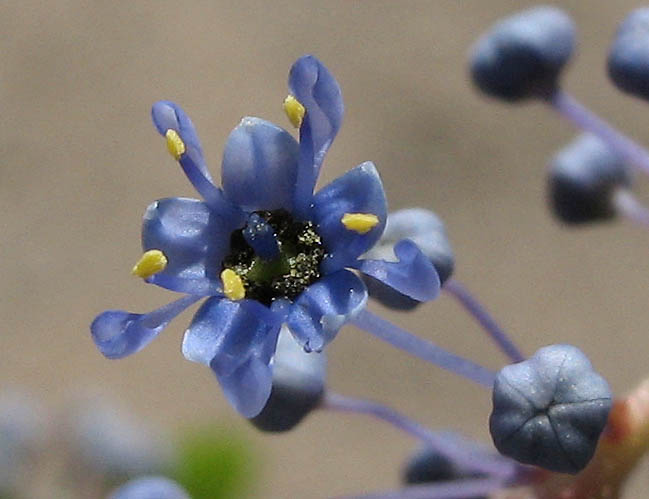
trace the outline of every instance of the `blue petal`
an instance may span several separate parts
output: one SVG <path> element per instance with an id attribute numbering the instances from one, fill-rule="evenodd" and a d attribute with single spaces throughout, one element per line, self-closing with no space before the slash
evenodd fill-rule
<path id="1" fill-rule="evenodd" d="M 455 260 L 453 251 L 445 229 L 444 222 L 432 211 L 421 208 L 409 208 L 399 210 L 388 214 L 384 232 L 375 246 L 364 255 L 365 258 L 395 261 L 395 257 L 393 249 L 394 244 L 403 239 L 408 239 L 414 242 L 434 266 L 439 275 L 442 284 L 453 274 Z"/>
<path id="2" fill-rule="evenodd" d="M 341 90 L 337 82 L 326 67 L 316 58 L 310 55 L 306 55 L 297 60 L 291 68 L 289 76 L 289 88 L 291 93 L 305 108 L 306 112 L 300 130 L 299 166 L 295 208 L 299 215 L 305 216 L 310 203 L 313 191 L 324 157 L 340 127 L 344 111 L 344 107 Z"/>
<path id="3" fill-rule="evenodd" d="M 221 297 L 212 297 L 206 301 L 196 313 L 183 339 L 182 350 L 185 357 L 189 360 L 212 366 L 221 375 L 230 375 L 249 357 L 258 357 L 268 364 L 275 350 L 276 339 L 282 318 L 257 301 L 251 300 L 232 301 Z"/>
<path id="4" fill-rule="evenodd" d="M 256 357 L 250 357 L 231 374 L 227 375 L 219 375 L 215 368 L 214 371 L 228 401 L 244 418 L 251 418 L 257 416 L 262 410 L 269 399 L 272 388 L 272 371 L 268 364 Z"/>
<path id="5" fill-rule="evenodd" d="M 290 309 L 286 323 L 296 339 L 306 351 L 321 351 L 335 336 L 340 328 L 344 324 L 365 307 L 367 300 L 367 291 L 362 281 L 353 272 L 342 270 L 327 276 L 308 287 L 297 299 Z"/>
<path id="6" fill-rule="evenodd" d="M 388 285 L 401 293 L 419 301 L 426 301 L 434 299 L 438 295 L 440 288 L 440 281 L 439 276 L 433 265 L 416 244 L 408 239 L 403 239 L 394 246 L 394 252 L 399 261 L 391 262 L 380 260 L 360 260 L 353 266 L 362 272 Z"/>
<path id="7" fill-rule="evenodd" d="M 209 204 L 223 211 L 228 211 L 234 216 L 239 210 L 225 199 L 221 190 L 214 185 L 206 166 L 200 142 L 193 123 L 180 106 L 170 101 L 158 101 L 153 106 L 151 112 L 153 122 L 158 132 L 164 137 L 169 129 L 174 130 L 182 140 L 185 146 L 185 151 L 178 160 L 187 177 L 195 188 Z"/>
<path id="8" fill-rule="evenodd" d="M 362 254 L 371 248 L 380 238 L 386 222 L 387 204 L 381 180 L 375 167 L 371 162 L 365 162 L 348 172 L 320 190 L 314 197 L 313 217 L 328 254 L 322 265 L 323 270 L 328 273 L 350 265 Z M 341 220 L 345 213 L 371 213 L 378 217 L 379 223 L 367 233 L 362 234 L 346 229 Z"/>
<path id="9" fill-rule="evenodd" d="M 216 297 L 207 300 L 196 314 L 183 339 L 182 350 L 185 357 L 189 360 L 209 365 L 219 380 L 230 403 L 245 417 L 252 417 L 260 412 L 269 396 L 272 382 L 272 374 L 268 365 L 274 353 L 281 322 L 283 316 L 272 311 L 254 300 L 233 301 Z"/>
<path id="10" fill-rule="evenodd" d="M 102 313 L 95 318 L 90 327 L 93 340 L 98 348 L 104 356 L 113 359 L 125 357 L 142 349 L 156 337 L 168 324 L 174 318 L 191 305 L 201 298 L 197 296 L 186 296 L 147 314 L 137 314 L 119 310 L 109 310 Z"/>
<path id="11" fill-rule="evenodd" d="M 168 261 L 167 267 L 161 272 L 147 279 L 149 282 L 174 291 L 200 295 L 212 295 L 220 293 L 221 287 L 220 276 L 222 259 L 230 252 L 230 238 L 232 231 L 237 228 L 238 219 L 229 218 L 208 207 L 204 202 L 187 198 L 165 198 L 151 204 L 147 209 L 143 218 L 142 243 L 144 250 L 159 249 L 164 253 Z"/>
<path id="12" fill-rule="evenodd" d="M 232 202 L 249 211 L 262 210 L 272 210 L 282 208 L 290 211 L 292 208 L 297 175 L 298 155 L 298 145 L 294 138 L 286 131 L 269 122 L 253 117 L 247 117 L 231 132 L 225 147 L 222 166 L 222 183 L 225 196 Z"/>

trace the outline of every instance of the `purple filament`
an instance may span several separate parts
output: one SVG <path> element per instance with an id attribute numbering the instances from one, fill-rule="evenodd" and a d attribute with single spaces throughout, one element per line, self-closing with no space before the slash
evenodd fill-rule
<path id="1" fill-rule="evenodd" d="M 321 408 L 334 411 L 369 415 L 390 424 L 396 428 L 416 438 L 426 445 L 431 447 L 450 460 L 460 469 L 470 472 L 482 473 L 494 477 L 498 477 L 500 481 L 506 481 L 512 478 L 517 472 L 517 467 L 513 462 L 494 454 L 489 454 L 477 444 L 473 444 L 458 436 L 433 431 L 391 408 L 373 401 L 348 397 L 336 393 L 326 392 Z"/>
<path id="2" fill-rule="evenodd" d="M 623 134 L 587 108 L 565 91 L 558 89 L 545 101 L 564 117 L 571 121 L 580 128 L 598 137 L 616 152 L 621 158 L 645 172 L 649 175 L 649 152 L 630 138 Z"/>
<path id="3" fill-rule="evenodd" d="M 492 317 L 467 289 L 464 285 L 453 279 L 449 279 L 444 285 L 442 289 L 457 300 L 467 311 L 484 329 L 495 342 L 502 351 L 514 362 L 519 362 L 526 359 L 511 339 Z"/>
<path id="4" fill-rule="evenodd" d="M 479 365 L 445 350 L 431 342 L 418 337 L 380 317 L 365 308 L 351 321 L 353 324 L 395 347 L 451 372 L 458 374 L 487 388 L 492 389 L 495 378 L 495 373 Z"/>

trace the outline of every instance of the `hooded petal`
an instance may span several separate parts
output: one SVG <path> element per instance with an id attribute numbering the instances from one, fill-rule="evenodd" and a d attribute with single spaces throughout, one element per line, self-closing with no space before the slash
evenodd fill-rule
<path id="1" fill-rule="evenodd" d="M 455 262 L 454 254 L 446 230 L 444 223 L 434 212 L 423 208 L 406 208 L 388 214 L 384 232 L 377 244 L 363 256 L 368 259 L 376 259 L 390 261 L 396 261 L 393 246 L 402 239 L 408 239 L 414 242 L 428 259 L 432 262 L 439 275 L 442 284 L 453 274 Z"/>
<path id="2" fill-rule="evenodd" d="M 233 301 L 219 297 L 212 297 L 205 302 L 197 312 L 185 334 L 182 346 L 183 355 L 189 360 L 210 365 L 223 376 L 231 374 L 249 357 L 257 357 L 268 363 L 274 352 L 281 318 L 265 306 L 254 300 L 245 300 Z"/>
<path id="3" fill-rule="evenodd" d="M 416 244 L 408 239 L 403 239 L 394 246 L 394 253 L 398 259 L 397 263 L 380 260 L 358 260 L 354 267 L 366 274 L 388 285 L 400 293 L 419 301 L 426 301 L 434 299 L 438 295 L 440 288 L 440 281 L 439 276 L 432 263 L 422 252 Z"/>
<path id="4" fill-rule="evenodd" d="M 295 209 L 299 215 L 305 216 L 310 203 L 317 177 L 325 155 L 337 133 L 341 125 L 344 109 L 341 90 L 337 82 L 326 67 L 316 58 L 310 55 L 306 55 L 297 60 L 291 68 L 289 76 L 289 88 L 291 93 L 304 107 L 306 112 L 300 127 L 299 166 Z"/>
<path id="5" fill-rule="evenodd" d="M 340 327 L 366 306 L 367 296 L 367 291 L 362 281 L 352 272 L 345 270 L 341 270 L 327 276 L 308 287 L 297 299 L 290 308 L 286 323 L 296 339 L 306 351 L 320 351 L 335 337 Z"/>
<path id="6" fill-rule="evenodd" d="M 226 198 L 248 211 L 262 210 L 272 210 L 281 208 L 292 210 L 297 175 L 298 155 L 298 144 L 288 132 L 269 122 L 255 117 L 247 117 L 231 132 L 225 147 L 222 166 L 222 184 Z"/>
<path id="7" fill-rule="evenodd" d="M 165 198 L 151 204 L 147 209 L 143 218 L 142 243 L 144 250 L 157 249 L 162 251 L 167 258 L 167 266 L 163 271 L 148 278 L 148 282 L 176 291 L 199 295 L 212 295 L 220 293 L 221 289 L 220 275 L 222 259 L 230 252 L 230 238 L 232 231 L 236 229 L 238 220 L 230 218 L 207 206 L 204 202 L 187 198 Z"/>
<path id="8" fill-rule="evenodd" d="M 137 314 L 119 310 L 109 310 L 102 313 L 95 318 L 90 327 L 93 340 L 102 354 L 107 357 L 113 359 L 121 358 L 139 351 L 151 342 L 168 324 L 174 318 L 201 298 L 189 295 L 175 301 L 147 314 Z"/>
<path id="9" fill-rule="evenodd" d="M 223 211 L 229 211 L 233 217 L 239 210 L 225 199 L 221 190 L 214 185 L 205 162 L 200 142 L 193 123 L 180 106 L 170 101 L 158 101 L 152 107 L 151 113 L 153 122 L 158 132 L 166 138 L 169 130 L 175 132 L 182 143 L 182 148 L 176 157 L 188 179 L 203 198 L 212 206 Z"/>
<path id="10" fill-rule="evenodd" d="M 328 254 L 322 265 L 323 270 L 328 273 L 350 265 L 362 254 L 371 248 L 379 239 L 384 229 L 387 213 L 387 203 L 381 180 L 373 163 L 366 162 L 351 170 L 320 190 L 314 197 L 313 217 Z M 362 234 L 346 228 L 341 219 L 347 213 L 362 213 L 375 215 L 379 221 L 373 228 Z"/>

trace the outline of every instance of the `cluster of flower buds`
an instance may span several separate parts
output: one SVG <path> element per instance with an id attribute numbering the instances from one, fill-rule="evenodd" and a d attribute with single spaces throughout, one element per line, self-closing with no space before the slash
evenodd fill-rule
<path id="1" fill-rule="evenodd" d="M 631 192 L 635 170 L 649 174 L 649 151 L 600 118 L 570 95 L 561 85 L 561 74 L 575 49 L 575 26 L 569 15 L 557 7 L 541 6 L 518 13 L 499 22 L 477 41 L 471 52 L 470 71 L 475 86 L 487 95 L 508 102 L 536 99 L 546 104 L 580 129 L 582 133 L 554 156 L 548 170 L 548 199 L 552 212 L 561 222 L 572 225 L 608 220 L 620 215 L 645 226 L 649 225 L 649 211 Z M 596 452 L 598 442 L 608 423 L 610 436 L 601 451 L 604 455 L 581 477 L 558 484 L 549 479 L 536 490 L 540 497 L 602 497 L 607 494 L 615 495 L 646 444 L 644 438 L 636 437 L 634 457 L 630 458 L 614 428 L 624 425 L 628 434 L 636 423 L 619 422 L 620 414 L 629 414 L 620 410 L 613 419 L 611 394 L 607 383 L 593 368 L 582 352 L 570 345 L 554 345 L 541 349 L 527 360 L 510 365 L 501 370 L 495 380 L 490 428 L 495 445 L 500 452 L 521 462 L 562 473 L 578 473 L 588 466 Z M 649 7 L 635 10 L 620 24 L 608 54 L 607 66 L 610 79 L 622 91 L 643 99 L 649 99 Z"/>
<path id="2" fill-rule="evenodd" d="M 563 116 L 583 130 L 583 134 L 557 153 L 550 165 L 548 183 L 550 206 L 557 218 L 566 224 L 580 224 L 610 219 L 619 214 L 645 225 L 649 222 L 649 212 L 631 193 L 633 166 L 649 174 L 649 152 L 590 111 L 561 87 L 560 76 L 575 49 L 575 26 L 568 14 L 556 7 L 541 6 L 518 13 L 498 23 L 477 42 L 471 53 L 471 75 L 476 86 L 487 95 L 509 102 L 530 99 L 538 99 L 552 107 Z M 619 27 L 608 55 L 608 74 L 616 86 L 623 91 L 649 100 L 649 8 L 640 8 L 630 13 Z"/>

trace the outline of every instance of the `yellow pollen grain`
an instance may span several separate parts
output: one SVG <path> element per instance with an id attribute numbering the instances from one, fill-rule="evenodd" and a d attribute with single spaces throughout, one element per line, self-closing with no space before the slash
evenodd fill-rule
<path id="1" fill-rule="evenodd" d="M 186 149 L 183 141 L 175 130 L 171 129 L 168 129 L 165 134 L 166 141 L 168 150 L 171 155 L 178 161 Z"/>
<path id="2" fill-rule="evenodd" d="M 145 252 L 132 269 L 132 275 L 145 279 L 162 271 L 166 268 L 168 261 L 166 257 L 162 251 L 156 249 L 152 249 Z"/>
<path id="3" fill-rule="evenodd" d="M 341 220 L 346 229 L 356 232 L 360 234 L 365 234 L 378 224 L 379 220 L 377 216 L 373 214 L 359 213 L 345 213 Z"/>
<path id="4" fill-rule="evenodd" d="M 305 109 L 303 105 L 292 95 L 288 95 L 283 103 L 283 107 L 286 114 L 288 118 L 291 123 L 295 128 L 299 128 L 301 126 L 305 113 Z"/>
<path id="5" fill-rule="evenodd" d="M 238 274 L 231 269 L 224 269 L 221 274 L 221 278 L 223 285 L 223 292 L 227 298 L 234 301 L 243 299 L 245 296 L 245 289 L 242 281 Z"/>

